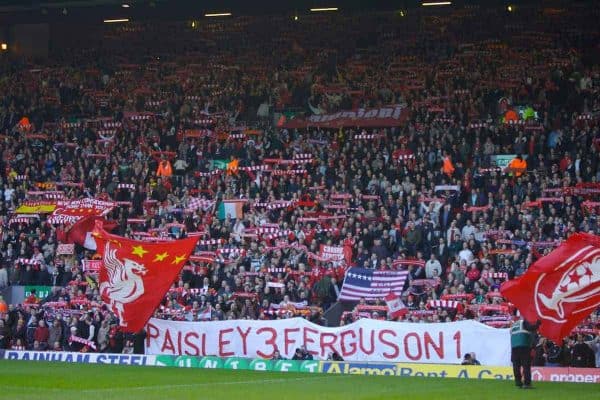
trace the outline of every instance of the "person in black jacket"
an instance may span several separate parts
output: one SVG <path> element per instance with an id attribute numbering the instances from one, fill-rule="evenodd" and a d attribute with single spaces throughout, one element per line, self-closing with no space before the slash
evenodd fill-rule
<path id="1" fill-rule="evenodd" d="M 576 342 L 571 349 L 571 361 L 570 365 L 573 367 L 582 368 L 595 368 L 595 355 L 592 349 L 589 345 L 584 342 L 583 334 L 578 334 Z"/>
<path id="2" fill-rule="evenodd" d="M 0 319 L 0 349 L 7 349 L 10 342 L 10 331 L 8 327 L 3 319 Z"/>
<path id="3" fill-rule="evenodd" d="M 142 330 L 135 334 L 133 340 L 134 355 L 135 354 L 144 354 L 145 352 L 145 339 L 147 335 L 145 330 L 143 328 Z"/>
<path id="4" fill-rule="evenodd" d="M 532 366 L 545 366 L 547 357 L 547 352 L 548 344 L 545 338 L 540 337 L 536 346 Z"/>
<path id="5" fill-rule="evenodd" d="M 300 348 L 296 348 L 295 352 L 292 358 L 292 360 L 303 360 L 303 354 L 301 349 Z"/>
<path id="6" fill-rule="evenodd" d="M 50 286 L 52 283 L 52 277 L 48 271 L 46 266 L 42 264 L 40 267 L 40 271 L 38 273 L 36 285 L 37 284 L 41 286 Z"/>

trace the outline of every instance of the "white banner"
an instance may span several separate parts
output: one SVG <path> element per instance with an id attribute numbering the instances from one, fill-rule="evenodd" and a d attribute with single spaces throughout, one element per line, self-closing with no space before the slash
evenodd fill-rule
<path id="1" fill-rule="evenodd" d="M 200 322 L 178 322 L 156 319 L 151 319 L 147 326 L 146 354 L 155 354 L 259 358 L 270 358 L 277 348 L 285 358 L 291 358 L 298 347 L 304 345 L 315 359 L 325 359 L 335 350 L 347 361 L 436 363 L 449 364 L 460 363 L 465 353 L 475 352 L 478 360 L 484 365 L 505 366 L 510 365 L 510 330 L 493 328 L 472 320 L 449 323 L 436 323 L 426 324 L 393 322 L 364 319 L 343 327 L 327 328 L 313 324 L 302 318 L 280 320 L 247 320 Z"/>

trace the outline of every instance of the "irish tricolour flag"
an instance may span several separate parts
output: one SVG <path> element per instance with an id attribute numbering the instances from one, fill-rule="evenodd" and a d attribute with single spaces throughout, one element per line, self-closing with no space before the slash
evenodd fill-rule
<path id="1" fill-rule="evenodd" d="M 220 219 L 225 219 L 229 214 L 230 218 L 239 219 L 243 217 L 243 209 L 244 200 L 234 199 L 229 200 L 224 200 L 219 204 L 217 217 Z"/>

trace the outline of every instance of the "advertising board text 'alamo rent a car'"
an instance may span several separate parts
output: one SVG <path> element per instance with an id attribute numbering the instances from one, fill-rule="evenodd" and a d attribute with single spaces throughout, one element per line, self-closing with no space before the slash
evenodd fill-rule
<path id="1" fill-rule="evenodd" d="M 449 365 L 416 364 L 402 363 L 397 364 L 383 363 L 363 363 L 341 362 L 322 362 L 322 372 L 333 374 L 385 375 L 409 377 L 430 377 L 451 378 L 474 379 L 490 379 L 511 380 L 513 377 L 511 367 L 492 367 Z"/>

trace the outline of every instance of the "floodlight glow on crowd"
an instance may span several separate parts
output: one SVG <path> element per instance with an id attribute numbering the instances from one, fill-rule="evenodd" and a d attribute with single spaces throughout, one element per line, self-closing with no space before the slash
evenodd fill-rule
<path id="1" fill-rule="evenodd" d="M 453 3 L 449 1 L 443 1 L 441 2 L 424 2 L 423 1 L 422 6 L 437 6 L 450 5 Z"/>
<path id="2" fill-rule="evenodd" d="M 229 12 L 225 12 L 223 13 L 207 13 L 203 16 L 208 17 L 215 17 L 230 16 L 233 14 Z"/>
<path id="3" fill-rule="evenodd" d="M 323 8 L 311 8 L 310 11 L 313 12 L 321 12 L 334 11 L 338 11 L 338 7 L 327 7 Z"/>
<path id="4" fill-rule="evenodd" d="M 104 20 L 104 23 L 122 23 L 129 22 L 129 20 L 128 18 L 125 18 L 121 19 L 108 19 Z"/>

